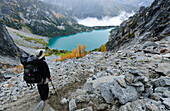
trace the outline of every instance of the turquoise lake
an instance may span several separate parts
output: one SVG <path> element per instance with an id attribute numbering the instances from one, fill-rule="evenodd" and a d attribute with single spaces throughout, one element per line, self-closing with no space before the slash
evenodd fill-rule
<path id="1" fill-rule="evenodd" d="M 72 51 L 72 48 L 77 48 L 78 46 L 78 44 L 85 45 L 86 45 L 86 50 L 90 50 L 90 51 L 96 48 L 98 48 L 103 44 L 104 44 L 108 41 L 110 33 L 109 33 L 113 28 L 112 29 L 100 30 L 95 30 L 91 32 L 84 32 L 72 35 L 66 36 L 56 37 L 50 38 L 49 42 L 49 46 L 51 49 L 55 49 L 62 50 Z"/>

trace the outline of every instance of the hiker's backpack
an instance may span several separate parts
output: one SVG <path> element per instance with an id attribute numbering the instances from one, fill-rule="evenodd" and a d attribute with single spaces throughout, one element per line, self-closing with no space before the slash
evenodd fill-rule
<path id="1" fill-rule="evenodd" d="M 28 55 L 24 53 L 23 53 L 21 57 L 21 64 L 23 64 L 24 68 L 24 77 L 23 77 L 26 82 L 29 83 L 37 83 L 41 82 L 42 78 L 40 74 L 39 73 L 37 66 L 38 65 L 38 61 L 37 57 L 36 57 L 32 55 Z"/>

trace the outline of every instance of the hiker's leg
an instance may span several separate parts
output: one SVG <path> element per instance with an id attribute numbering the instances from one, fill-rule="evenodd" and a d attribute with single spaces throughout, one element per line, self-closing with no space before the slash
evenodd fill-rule
<path id="1" fill-rule="evenodd" d="M 30 86 L 31 84 L 31 89 L 33 89 L 33 84 L 31 82 Z"/>
<path id="2" fill-rule="evenodd" d="M 26 83 L 28 87 L 30 87 L 29 83 Z"/>
<path id="3" fill-rule="evenodd" d="M 40 96 L 42 100 L 46 100 L 48 97 L 49 89 L 48 84 L 43 84 L 41 85 L 37 85 L 39 92 Z"/>

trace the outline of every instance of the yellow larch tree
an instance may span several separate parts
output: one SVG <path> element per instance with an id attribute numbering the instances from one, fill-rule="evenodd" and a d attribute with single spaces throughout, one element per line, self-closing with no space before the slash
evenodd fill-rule
<path id="1" fill-rule="evenodd" d="M 79 43 L 78 48 L 75 49 L 73 48 L 71 53 L 69 54 L 63 55 L 65 56 L 62 55 L 59 60 L 57 59 L 56 58 L 55 62 L 60 61 L 65 61 L 63 60 L 68 59 L 80 57 L 84 57 L 85 55 L 90 53 L 89 49 L 87 53 L 86 52 L 86 45 L 82 45 L 80 44 Z"/>
<path id="2" fill-rule="evenodd" d="M 106 48 L 105 44 L 101 46 L 101 52 L 106 52 Z"/>

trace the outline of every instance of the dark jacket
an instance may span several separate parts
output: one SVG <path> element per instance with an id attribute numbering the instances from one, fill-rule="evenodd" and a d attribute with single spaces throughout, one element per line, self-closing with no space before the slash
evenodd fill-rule
<path id="1" fill-rule="evenodd" d="M 46 78 L 50 79 L 51 75 L 50 74 L 49 68 L 47 64 L 44 60 L 45 60 L 45 58 L 41 58 L 43 59 L 38 60 L 38 67 L 37 67 L 40 74 L 40 76 L 41 74 L 44 79 Z"/>

